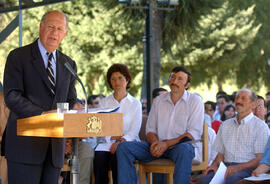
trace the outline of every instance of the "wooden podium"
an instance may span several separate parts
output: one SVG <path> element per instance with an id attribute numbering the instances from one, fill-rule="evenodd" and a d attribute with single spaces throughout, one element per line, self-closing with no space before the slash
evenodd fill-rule
<path id="1" fill-rule="evenodd" d="M 71 169 L 71 184 L 78 184 L 79 178 L 79 171 L 78 148 L 78 138 L 83 137 L 110 136 L 123 136 L 123 117 L 122 113 L 67 113 L 61 114 L 55 113 L 46 114 L 17 120 L 17 136 L 30 136 L 45 137 L 68 138 L 72 138 L 72 155 L 70 160 L 68 163 Z"/>
<path id="2" fill-rule="evenodd" d="M 52 137 L 60 138 L 69 137 L 73 138 L 78 137 L 84 137 L 107 136 L 123 136 L 123 117 L 122 113 L 67 113 L 61 114 L 55 113 L 46 114 L 17 120 L 17 135 L 22 136 Z"/>

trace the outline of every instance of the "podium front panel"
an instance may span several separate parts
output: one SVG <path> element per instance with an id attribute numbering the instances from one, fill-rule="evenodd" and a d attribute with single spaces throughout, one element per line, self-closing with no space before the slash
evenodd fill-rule
<path id="1" fill-rule="evenodd" d="M 107 136 L 123 136 L 123 117 L 122 113 L 83 113 L 71 114 L 67 113 L 63 114 L 52 113 L 26 118 L 17 120 L 17 136 L 26 136 L 49 137 L 56 137 L 60 138 L 67 137 L 84 137 Z"/>

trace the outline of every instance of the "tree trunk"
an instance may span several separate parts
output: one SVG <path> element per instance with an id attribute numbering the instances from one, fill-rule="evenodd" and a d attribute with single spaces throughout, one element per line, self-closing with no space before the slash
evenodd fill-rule
<path id="1" fill-rule="evenodd" d="M 151 71 L 152 73 L 151 82 L 153 82 L 153 89 L 159 87 L 160 72 L 161 66 L 161 55 L 162 37 L 163 17 L 163 12 L 154 10 L 154 11 L 150 12 L 152 13 L 151 26 L 150 44 L 151 46 L 150 50 L 151 64 Z M 142 84 L 141 99 L 146 98 L 146 58 L 145 56 L 146 52 L 144 52 L 144 59 L 143 78 Z M 146 47 L 145 41 L 144 44 L 144 51 Z"/>
<path id="2" fill-rule="evenodd" d="M 162 37 L 163 19 L 163 11 L 153 11 L 151 33 L 151 60 L 153 68 L 152 73 L 153 71 L 153 87 L 154 89 L 159 87 L 160 74 L 161 66 L 161 55 Z"/>

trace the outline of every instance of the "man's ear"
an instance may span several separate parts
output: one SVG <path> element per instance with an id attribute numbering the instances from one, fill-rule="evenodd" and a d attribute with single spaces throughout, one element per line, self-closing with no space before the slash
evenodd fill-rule
<path id="1" fill-rule="evenodd" d="M 190 82 L 187 82 L 185 85 L 185 89 L 188 89 L 190 85 Z"/>

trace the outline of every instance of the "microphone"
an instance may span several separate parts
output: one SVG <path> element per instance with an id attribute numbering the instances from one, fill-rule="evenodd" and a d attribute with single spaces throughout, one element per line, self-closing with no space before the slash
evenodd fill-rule
<path id="1" fill-rule="evenodd" d="M 75 78 L 81 85 L 85 96 L 85 113 L 88 113 L 88 109 L 87 98 L 87 94 L 84 86 L 82 82 L 78 76 L 69 63 L 69 62 L 66 61 L 64 64 L 65 66 L 68 70 Z"/>

